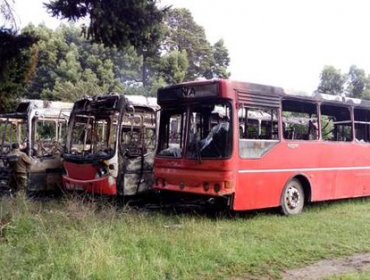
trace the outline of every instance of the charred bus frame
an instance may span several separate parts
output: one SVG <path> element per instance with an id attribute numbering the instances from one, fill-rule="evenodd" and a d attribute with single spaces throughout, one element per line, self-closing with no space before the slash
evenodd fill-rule
<path id="1" fill-rule="evenodd" d="M 158 106 L 155 98 L 140 96 L 108 95 L 82 99 L 76 102 L 73 108 L 68 128 L 66 151 L 64 155 L 64 166 L 67 174 L 63 177 L 64 187 L 68 190 L 114 196 L 126 196 L 138 194 L 152 188 L 153 182 L 153 164 L 156 145 L 156 127 Z"/>
<path id="2" fill-rule="evenodd" d="M 54 101 L 30 100 L 24 100 L 18 106 L 15 112 L 0 115 L 0 138 L 2 166 L 1 171 L 2 176 L 1 181 L 4 188 L 7 183 L 7 173 L 6 160 L 12 143 L 18 143 L 23 151 L 34 160 L 29 172 L 29 177 L 28 190 L 32 192 L 61 190 L 62 184 L 61 176 L 63 167 L 61 157 L 63 151 L 65 136 L 69 115 L 73 105 L 72 103 Z"/>

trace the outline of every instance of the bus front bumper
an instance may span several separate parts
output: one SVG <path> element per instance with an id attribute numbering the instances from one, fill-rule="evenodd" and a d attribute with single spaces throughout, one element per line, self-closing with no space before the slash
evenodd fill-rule
<path id="1" fill-rule="evenodd" d="M 101 178 L 89 180 L 80 180 L 74 179 L 64 175 L 63 178 L 63 184 L 64 188 L 68 191 L 83 191 L 89 193 L 97 194 L 102 195 L 110 195 L 112 196 L 117 195 L 117 190 L 116 181 L 114 177 L 110 176 L 106 176 Z"/>

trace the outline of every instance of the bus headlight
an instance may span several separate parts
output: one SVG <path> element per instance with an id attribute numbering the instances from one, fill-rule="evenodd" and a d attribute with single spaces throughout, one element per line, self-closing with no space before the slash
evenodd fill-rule
<path id="1" fill-rule="evenodd" d="M 96 179 L 99 178 L 106 176 L 108 173 L 108 171 L 106 167 L 99 167 L 98 171 L 95 177 Z"/>

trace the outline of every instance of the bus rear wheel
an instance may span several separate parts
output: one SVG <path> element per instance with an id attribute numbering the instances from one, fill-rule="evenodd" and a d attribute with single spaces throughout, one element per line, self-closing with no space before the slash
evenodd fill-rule
<path id="1" fill-rule="evenodd" d="M 303 188 L 301 182 L 297 179 L 291 179 L 285 187 L 282 194 L 281 201 L 281 209 L 283 214 L 286 215 L 296 215 L 301 213 L 303 209 L 305 200 Z"/>

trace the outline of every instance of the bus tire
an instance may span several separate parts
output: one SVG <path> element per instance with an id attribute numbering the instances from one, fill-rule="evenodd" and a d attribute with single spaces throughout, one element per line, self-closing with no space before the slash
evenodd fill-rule
<path id="1" fill-rule="evenodd" d="M 303 209 L 305 201 L 305 197 L 303 188 L 302 184 L 298 179 L 294 178 L 288 182 L 283 191 L 281 198 L 281 210 L 284 215 L 296 215 L 301 213 Z"/>

